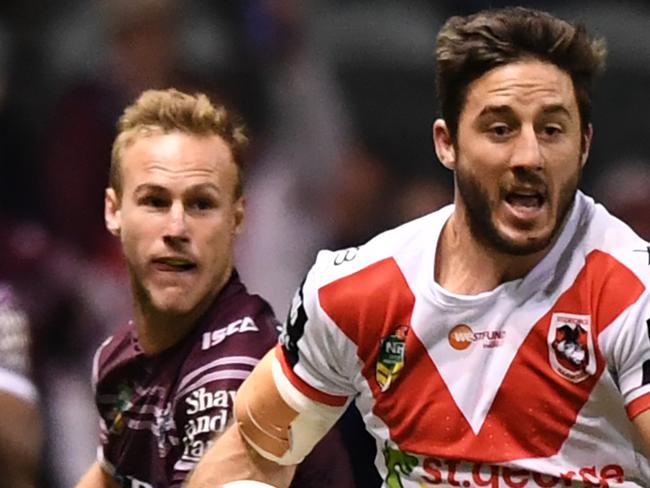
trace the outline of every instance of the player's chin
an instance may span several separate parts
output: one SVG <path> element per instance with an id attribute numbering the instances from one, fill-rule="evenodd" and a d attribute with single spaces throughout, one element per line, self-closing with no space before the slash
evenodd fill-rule
<path id="1" fill-rule="evenodd" d="M 534 254 L 543 251 L 549 247 L 553 240 L 553 227 L 548 228 L 523 230 L 515 229 L 508 229 L 508 232 L 502 232 L 501 235 L 503 247 L 502 250 L 509 254 L 523 256 Z"/>
<path id="2" fill-rule="evenodd" d="M 152 294 L 151 301 L 154 308 L 160 313 L 172 316 L 181 316 L 192 312 L 197 306 L 199 302 L 199 298 L 190 293 L 186 290 L 167 290 L 158 294 Z"/>

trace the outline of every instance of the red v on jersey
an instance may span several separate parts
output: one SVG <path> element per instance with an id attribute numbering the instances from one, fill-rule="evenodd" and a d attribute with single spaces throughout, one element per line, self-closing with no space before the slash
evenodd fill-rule
<path id="1" fill-rule="evenodd" d="M 388 426 L 391 439 L 404 451 L 426 455 L 495 463 L 527 458 L 552 456 L 559 451 L 604 369 L 605 361 L 598 348 L 598 335 L 639 297 L 645 288 L 631 271 L 611 256 L 600 251 L 592 251 L 571 287 L 562 294 L 551 308 L 532 328 L 512 361 L 478 434 L 473 432 L 441 377 L 426 348 L 413 333 L 405 335 L 405 367 L 395 384 L 383 394 L 375 378 L 375 371 L 381 339 L 392 334 L 398 325 L 410 325 L 415 298 L 396 262 L 390 257 L 323 287 L 318 293 L 322 308 L 338 326 L 358 346 L 358 355 L 364 364 L 363 372 L 375 399 L 374 413 Z M 556 373 L 550 364 L 547 339 L 553 313 L 573 314 L 590 316 L 596 359 L 595 373 L 575 384 Z"/>

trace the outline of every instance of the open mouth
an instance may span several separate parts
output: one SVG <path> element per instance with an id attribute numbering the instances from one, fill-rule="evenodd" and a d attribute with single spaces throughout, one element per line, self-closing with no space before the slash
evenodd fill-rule
<path id="1" fill-rule="evenodd" d="M 167 257 L 163 257 L 154 259 L 153 262 L 157 269 L 164 271 L 168 271 L 181 272 L 193 270 L 197 267 L 196 263 L 188 259 L 183 258 Z"/>
<path id="2" fill-rule="evenodd" d="M 506 194 L 505 199 L 508 204 L 513 207 L 517 207 L 527 209 L 533 209 L 540 208 L 544 204 L 545 200 L 544 195 L 538 192 L 518 192 L 510 192 Z"/>
<path id="3" fill-rule="evenodd" d="M 527 187 L 519 186 L 511 189 L 503 194 L 503 198 L 509 210 L 510 217 L 518 225 L 531 226 L 540 218 L 547 207 L 548 199 L 546 189 L 537 187 Z"/>

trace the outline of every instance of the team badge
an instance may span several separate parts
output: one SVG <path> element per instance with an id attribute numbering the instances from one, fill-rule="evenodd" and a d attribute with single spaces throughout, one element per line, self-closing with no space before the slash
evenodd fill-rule
<path id="1" fill-rule="evenodd" d="M 382 339 L 376 365 L 376 380 L 379 385 L 382 393 L 387 391 L 397 379 L 404 366 L 405 358 L 405 342 L 408 331 L 408 326 L 401 325 L 396 328 L 394 333 Z"/>
<path id="2" fill-rule="evenodd" d="M 131 408 L 132 404 L 133 389 L 128 384 L 120 384 L 118 388 L 117 400 L 114 407 L 109 414 L 109 418 L 112 422 L 109 431 L 110 433 L 119 435 L 124 431 L 125 423 L 124 412 Z"/>
<path id="3" fill-rule="evenodd" d="M 550 364 L 556 373 L 572 382 L 577 383 L 594 374 L 596 370 L 596 360 L 591 329 L 591 317 L 587 315 L 581 315 L 565 313 L 554 313 L 552 317 L 548 335 L 549 355 Z"/>

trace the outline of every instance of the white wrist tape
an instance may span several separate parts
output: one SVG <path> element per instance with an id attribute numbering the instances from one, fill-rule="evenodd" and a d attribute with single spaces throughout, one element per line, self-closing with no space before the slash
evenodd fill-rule
<path id="1" fill-rule="evenodd" d="M 241 480 L 237 481 L 228 482 L 217 488 L 275 488 L 274 486 L 269 484 L 257 481 L 251 480 Z"/>
<path id="2" fill-rule="evenodd" d="M 272 349 L 262 360 L 240 387 L 235 402 L 234 415 L 242 438 L 263 457 L 283 466 L 299 464 L 303 459 L 334 424 L 346 408 L 342 406 L 331 406 L 312 400 L 296 389 L 285 376 Z"/>
<path id="3" fill-rule="evenodd" d="M 308 398 L 294 387 L 285 376 L 277 358 L 272 365 L 273 379 L 282 398 L 290 407 L 299 412 L 298 416 L 290 423 L 290 433 L 291 449 L 281 458 L 266 457 L 282 465 L 299 464 L 304 458 L 332 427 L 345 410 L 345 406 L 341 407 L 334 407 L 316 402 Z"/>

